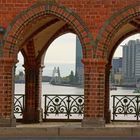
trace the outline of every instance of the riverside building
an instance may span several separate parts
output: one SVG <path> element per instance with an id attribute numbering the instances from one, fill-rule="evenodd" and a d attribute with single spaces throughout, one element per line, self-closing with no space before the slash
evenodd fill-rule
<path id="1" fill-rule="evenodd" d="M 112 63 L 111 78 L 111 83 L 115 84 L 116 85 L 121 85 L 122 83 L 122 57 L 117 57 L 112 59 Z"/>
<path id="2" fill-rule="evenodd" d="M 123 85 L 130 86 L 137 86 L 140 82 L 140 40 L 136 39 L 138 40 L 131 40 L 126 44 L 123 46 L 123 72 L 122 70 L 123 76 Z"/>
<path id="3" fill-rule="evenodd" d="M 78 83 L 78 84 L 83 85 L 84 81 L 84 68 L 82 63 L 81 60 L 83 58 L 82 51 L 82 47 L 80 41 L 78 37 L 76 37 L 76 71 L 75 72 L 77 77 Z"/>

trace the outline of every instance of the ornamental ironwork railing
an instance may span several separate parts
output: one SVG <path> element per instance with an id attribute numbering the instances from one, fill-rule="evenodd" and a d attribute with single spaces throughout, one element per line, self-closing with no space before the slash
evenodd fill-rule
<path id="1" fill-rule="evenodd" d="M 43 113 L 43 118 L 44 120 L 49 119 L 68 119 L 66 120 L 73 119 L 78 120 L 83 118 L 84 104 L 84 96 L 82 95 L 43 95 L 42 101 Z M 23 113 L 25 106 L 25 95 L 21 94 L 15 94 L 14 99 L 14 114 L 17 119 L 22 119 L 23 117 Z"/>
<path id="2" fill-rule="evenodd" d="M 63 119 L 68 120 L 72 119 L 75 120 L 79 120 L 83 118 L 84 110 L 84 96 L 82 95 L 43 95 L 42 101 L 43 113 L 43 118 L 44 120 L 51 119 Z M 140 121 L 140 95 L 112 95 L 111 102 L 112 121 Z M 25 106 L 25 95 L 21 94 L 15 94 L 14 99 L 14 114 L 17 119 L 22 119 L 23 117 L 23 113 Z"/>
<path id="3" fill-rule="evenodd" d="M 23 118 L 23 112 L 25 105 L 25 95 L 21 94 L 15 94 L 14 99 L 14 114 L 16 118 L 21 119 Z"/>
<path id="4" fill-rule="evenodd" d="M 84 96 L 82 95 L 43 95 L 45 99 L 44 106 L 44 119 L 50 119 L 48 118 L 54 119 L 52 118 L 57 119 L 82 119 L 84 110 Z"/>
<path id="5" fill-rule="evenodd" d="M 111 97 L 113 98 L 112 102 L 113 106 L 112 115 L 113 113 L 113 121 L 118 120 L 127 121 L 127 120 L 131 121 L 129 120 L 134 121 L 139 121 L 140 119 L 140 96 L 138 95 L 112 95 Z"/>

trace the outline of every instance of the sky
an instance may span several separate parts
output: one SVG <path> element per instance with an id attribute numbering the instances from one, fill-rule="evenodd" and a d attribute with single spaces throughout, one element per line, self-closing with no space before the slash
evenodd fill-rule
<path id="1" fill-rule="evenodd" d="M 49 47 L 46 53 L 45 59 L 45 63 L 75 63 L 75 57 L 76 49 L 75 51 L 76 45 L 76 35 L 71 33 L 70 33 L 63 35 L 58 38 L 52 42 L 52 43 Z M 18 55 L 18 60 L 20 60 L 20 63 L 23 63 L 23 58 L 20 52 Z"/>
<path id="2" fill-rule="evenodd" d="M 76 57 L 75 59 L 76 49 L 76 35 L 72 34 L 73 33 L 69 33 L 64 35 L 63 35 L 58 38 L 54 41 L 52 43 L 48 49 L 46 53 L 45 59 L 44 63 L 45 67 L 43 70 L 43 75 L 51 75 L 53 70 L 54 66 L 58 67 L 59 66 L 61 71 L 62 71 L 64 77 L 65 76 L 69 74 L 72 69 L 74 72 L 75 68 L 75 63 Z M 136 34 L 130 37 L 129 37 L 122 42 L 118 47 L 115 52 L 114 57 L 121 57 L 122 55 L 122 49 L 121 45 L 125 45 L 129 40 L 135 40 L 139 38 L 140 38 L 140 34 Z M 18 71 L 22 71 L 25 69 L 22 67 L 23 63 L 23 58 L 21 54 L 19 52 L 18 57 L 19 63 L 17 64 L 16 73 L 17 74 L 20 72 Z M 63 70 L 61 70 L 62 68 Z"/>
<path id="3" fill-rule="evenodd" d="M 54 41 L 52 43 L 48 49 L 46 53 L 45 60 L 45 64 L 46 62 L 49 63 L 75 63 L 75 58 L 76 60 L 75 56 L 76 52 L 75 47 L 76 49 L 76 35 L 71 33 L 70 33 L 63 35 L 58 38 Z"/>

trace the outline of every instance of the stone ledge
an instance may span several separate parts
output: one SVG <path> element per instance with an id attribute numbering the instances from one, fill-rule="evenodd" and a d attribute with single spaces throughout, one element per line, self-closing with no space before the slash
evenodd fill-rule
<path id="1" fill-rule="evenodd" d="M 115 128 L 86 128 L 80 127 L 76 128 L 70 127 L 71 128 L 65 127 L 57 127 L 39 128 L 18 128 L 2 127 L 4 128 L 0 128 L 0 136 L 16 136 L 20 137 L 25 136 L 117 136 L 140 136 L 140 128 L 125 128 L 127 127 L 119 128 L 121 127 Z"/>
<path id="2" fill-rule="evenodd" d="M 8 119 L 0 118 L 0 127 L 16 127 L 16 119 L 14 118 Z"/>
<path id="3" fill-rule="evenodd" d="M 132 134 L 132 130 L 129 128 L 60 128 L 60 136 L 131 136 Z"/>
<path id="4" fill-rule="evenodd" d="M 105 120 L 101 119 L 103 118 L 99 119 L 88 119 L 84 118 L 82 121 L 82 126 L 85 127 L 105 127 Z"/>
<path id="5" fill-rule="evenodd" d="M 2 127 L 4 128 L 0 128 L 0 136 L 16 136 L 20 137 L 25 136 L 58 136 L 59 132 L 58 134 L 58 128 L 16 128 L 12 127 L 14 128 L 4 127 L 6 128 Z"/>

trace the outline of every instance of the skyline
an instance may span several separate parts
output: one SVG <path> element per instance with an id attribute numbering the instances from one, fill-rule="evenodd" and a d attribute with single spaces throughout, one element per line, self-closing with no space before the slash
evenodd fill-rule
<path id="1" fill-rule="evenodd" d="M 129 40 L 133 40 L 140 39 L 140 34 L 136 34 L 134 35 L 133 35 L 127 38 L 119 44 L 119 45 L 114 54 L 114 57 L 122 57 L 122 45 L 123 45 L 127 44 Z"/>
<path id="2" fill-rule="evenodd" d="M 50 74 L 54 67 L 53 68 L 53 63 L 57 68 L 59 65 L 59 64 L 63 65 L 67 64 L 71 65 L 70 67 L 74 72 L 75 68 L 76 52 L 76 35 L 71 33 L 70 33 L 63 35 L 59 37 L 51 43 L 51 44 L 46 52 L 45 58 L 44 60 L 44 64 L 45 68 L 43 68 L 43 75 Z M 136 34 L 132 36 L 131 36 L 126 39 L 121 43 L 120 44 L 116 50 L 114 54 L 114 57 L 122 57 L 122 45 L 124 45 L 130 40 L 135 40 L 139 38 L 140 38 L 140 34 Z M 19 63 L 16 64 L 17 68 L 16 69 L 16 74 L 20 73 L 19 72 L 19 71 L 23 71 L 25 69 L 22 66 L 24 62 L 23 57 L 20 52 L 18 55 L 18 57 Z M 66 74 L 64 71 L 63 74 L 64 72 L 66 76 Z M 65 70 L 67 69 L 66 67 Z"/>

